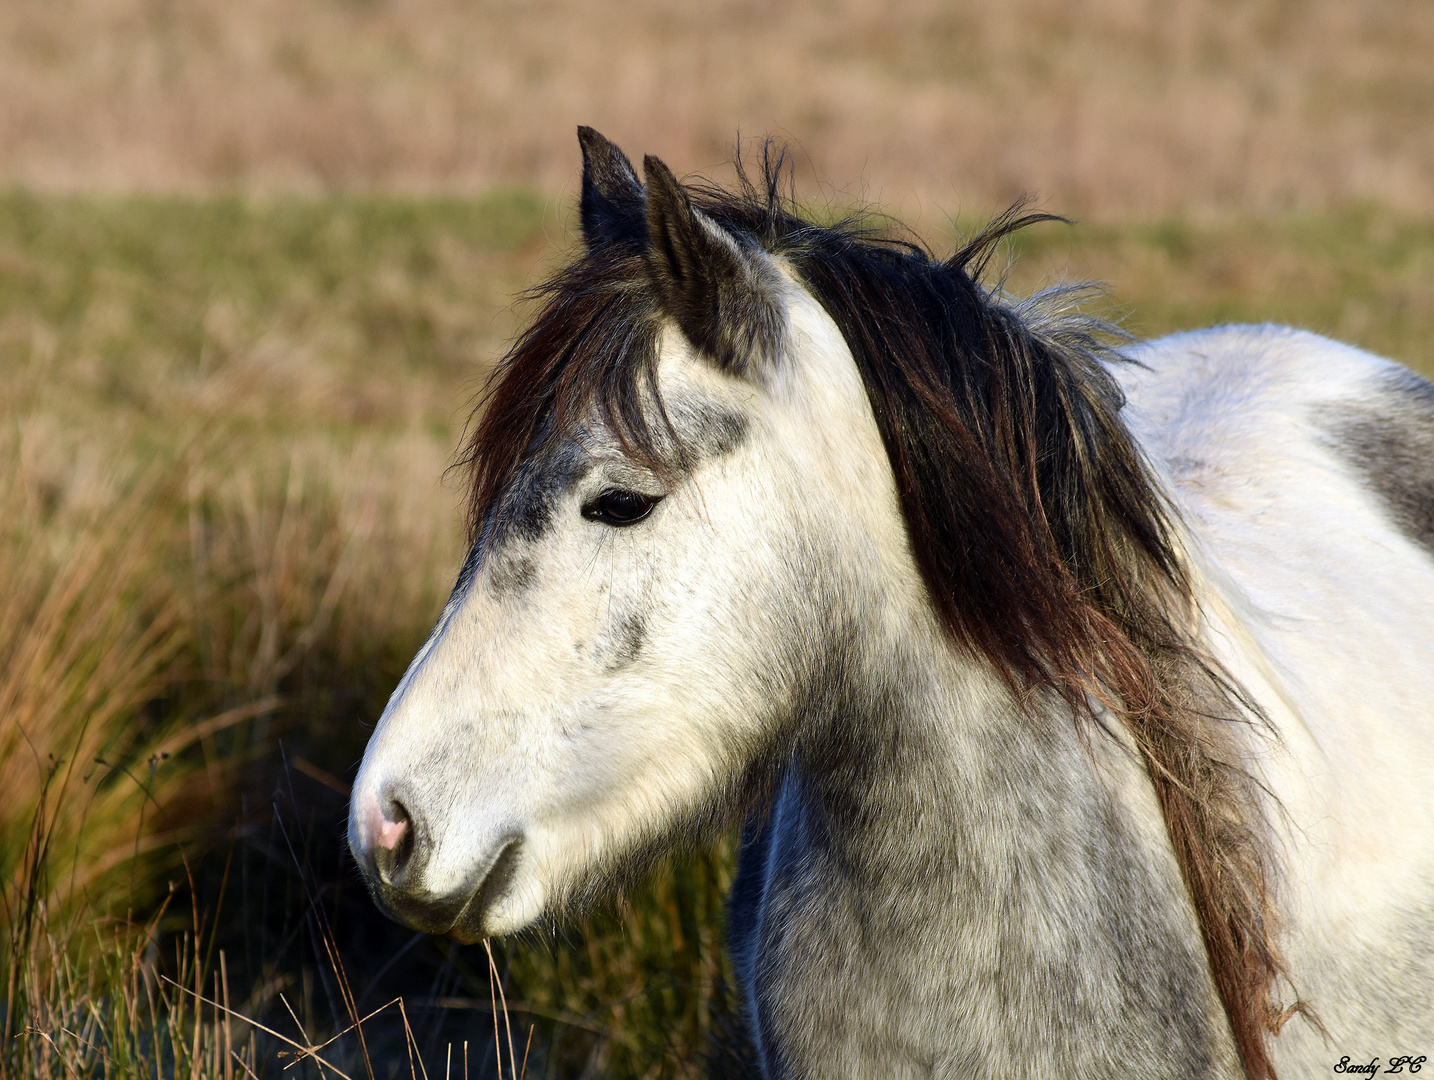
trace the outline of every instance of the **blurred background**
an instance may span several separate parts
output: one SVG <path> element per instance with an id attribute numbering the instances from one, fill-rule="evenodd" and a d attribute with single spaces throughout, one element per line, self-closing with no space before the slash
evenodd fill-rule
<path id="1" fill-rule="evenodd" d="M 6 0 L 0 49 L 0 174 L 13 182 L 64 190 L 479 191 L 504 183 L 560 192 L 574 179 L 573 127 L 588 122 L 637 154 L 654 152 L 683 170 L 711 170 L 729 159 L 735 133 L 781 135 L 799 146 L 808 181 L 893 206 L 933 200 L 983 208 L 1035 191 L 1065 211 L 1145 214 L 1194 209 L 1284 210 L 1370 199 L 1412 211 L 1434 207 L 1434 64 L 1434 14 L 1423 0 L 1016 0 L 1003 4 L 858 0 L 593 3 L 576 0 L 327 0 L 299 5 L 276 0 Z"/>
<path id="2" fill-rule="evenodd" d="M 733 841 L 681 855 L 644 888 L 573 924 L 480 949 L 411 934 L 376 915 L 342 847 L 347 788 L 374 720 L 438 611 L 461 561 L 460 486 L 445 475 L 483 377 L 525 316 L 515 298 L 572 250 L 580 122 L 683 173 L 725 180 L 736 148 L 771 135 L 791 145 L 799 198 L 821 213 L 869 204 L 940 250 L 1022 195 L 1078 224 L 1037 226 L 1011 241 L 1007 271 L 1014 292 L 1068 279 L 1106 282 L 1106 315 L 1140 336 L 1224 321 L 1283 321 L 1342 338 L 1434 374 L 1434 12 L 1429 0 L 1014 0 L 1001 4 L 829 0 L 805 4 L 445 0 L 0 0 L 0 886 L 5 924 L 0 1076 L 740 1076 L 747 1069 L 740 1014 L 720 940 Z"/>

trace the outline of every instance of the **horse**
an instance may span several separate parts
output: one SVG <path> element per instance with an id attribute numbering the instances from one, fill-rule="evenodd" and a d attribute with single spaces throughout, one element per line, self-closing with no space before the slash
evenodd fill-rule
<path id="1" fill-rule="evenodd" d="M 824 225 L 804 217 L 778 150 L 738 169 L 736 185 L 686 184 L 650 155 L 641 178 L 621 149 L 582 127 L 581 251 L 538 290 L 539 312 L 494 373 L 458 460 L 468 469 L 469 553 L 447 604 L 374 729 L 352 791 L 348 843 L 379 907 L 411 927 L 471 942 L 561 918 L 630 883 L 664 853 L 744 821 L 726 933 L 761 1075 L 773 1077 L 1294 1077 L 1418 1068 L 1434 1045 L 1434 385 L 1392 362 L 1294 328 L 1230 325 L 1141 343 L 1111 337 L 1077 291 L 1059 287 L 1020 301 L 985 280 L 1001 239 L 1045 216 L 1013 209 L 945 259 L 861 217 Z"/>

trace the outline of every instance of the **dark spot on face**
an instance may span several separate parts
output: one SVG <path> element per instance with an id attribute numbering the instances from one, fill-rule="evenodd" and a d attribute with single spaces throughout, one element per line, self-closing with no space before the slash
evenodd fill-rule
<path id="1" fill-rule="evenodd" d="M 486 560 L 494 559 L 489 586 L 498 598 L 517 594 L 531 587 L 536 578 L 536 563 L 531 557 L 503 553 L 513 538 L 531 543 L 541 538 L 549 523 L 556 503 L 580 481 L 592 466 L 591 458 L 574 440 L 567 440 L 546 453 L 536 455 L 523 463 L 508 488 L 488 516 L 458 578 L 451 597 L 461 598 Z"/>
<path id="2" fill-rule="evenodd" d="M 548 452 L 529 459 L 521 465 L 508 489 L 504 494 L 490 522 L 491 536 L 487 538 L 490 549 L 497 549 L 513 535 L 533 543 L 541 538 L 551 520 L 554 507 L 571 488 L 582 480 L 592 465 L 591 459 L 576 441 L 566 439 Z"/>
<path id="3" fill-rule="evenodd" d="M 534 559 L 527 555 L 516 555 L 506 552 L 501 552 L 493 559 L 489 582 L 489 586 L 494 596 L 500 600 L 519 595 L 531 588 L 536 579 L 537 567 Z"/>
<path id="4" fill-rule="evenodd" d="M 1376 392 L 1364 401 L 1328 409 L 1326 415 L 1337 450 L 1358 469 L 1366 483 L 1378 494 L 1401 531 L 1434 555 L 1434 385 L 1414 372 L 1402 369 L 1380 378 Z"/>
<path id="5" fill-rule="evenodd" d="M 618 621 L 613 635 L 603 651 L 606 670 L 616 671 L 629 666 L 635 662 L 645 643 L 646 635 L 646 618 L 640 614 L 631 613 L 623 616 Z"/>
<path id="6" fill-rule="evenodd" d="M 749 428 L 748 419 L 742 414 L 728 409 L 711 409 L 702 412 L 693 417 L 689 424 L 684 424 L 684 438 L 691 450 L 701 458 L 721 457 L 731 453 L 746 440 Z"/>

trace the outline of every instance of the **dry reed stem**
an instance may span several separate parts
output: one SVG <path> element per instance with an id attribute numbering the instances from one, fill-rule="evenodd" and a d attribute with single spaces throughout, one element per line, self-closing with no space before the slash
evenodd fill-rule
<path id="1" fill-rule="evenodd" d="M 502 979 L 498 974 L 490 940 L 485 938 L 483 942 L 489 969 L 490 988 L 495 986 L 500 1000 L 503 1023 L 506 1030 L 510 1071 L 516 1080 L 516 1057 L 513 1046 L 511 1022 Z M 502 1073 L 502 1062 L 497 1029 L 497 1005 L 495 1004 L 494 1014 L 495 1024 L 495 1050 L 500 1078 Z"/>
<path id="2" fill-rule="evenodd" d="M 424 1080 L 428 1080 L 425 1066 L 409 1021 L 404 1003 L 400 997 L 397 1002 L 402 1019 L 409 1053 L 409 1063 L 411 1075 L 411 1080 L 417 1080 L 412 1074 L 415 1060 Z"/>

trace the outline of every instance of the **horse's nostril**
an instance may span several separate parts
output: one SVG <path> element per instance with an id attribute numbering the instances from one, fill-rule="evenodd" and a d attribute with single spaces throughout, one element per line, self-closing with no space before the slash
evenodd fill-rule
<path id="1" fill-rule="evenodd" d="M 394 885 L 400 884 L 410 863 L 415 846 L 415 829 L 406 807 L 396 800 L 390 800 L 384 808 L 382 822 L 377 831 L 373 852 L 376 868 L 381 879 L 387 884 Z"/>

